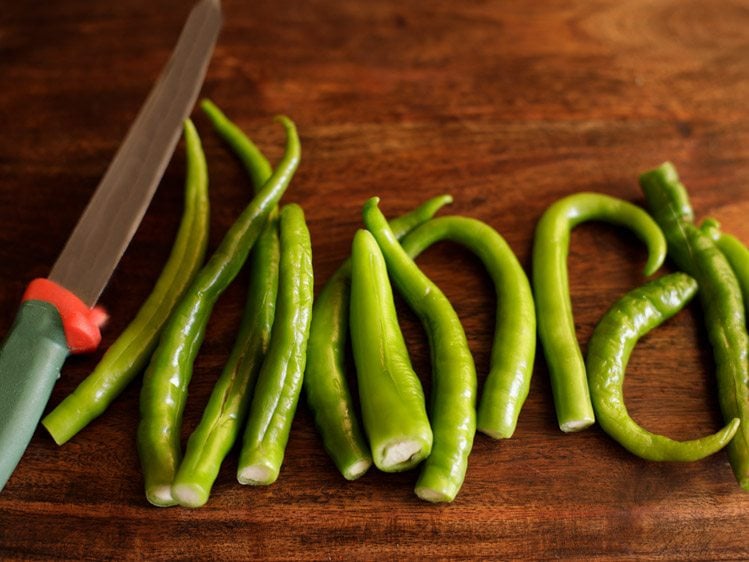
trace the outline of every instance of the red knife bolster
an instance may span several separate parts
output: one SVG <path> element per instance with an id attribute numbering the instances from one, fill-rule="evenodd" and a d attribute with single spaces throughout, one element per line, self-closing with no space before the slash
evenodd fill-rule
<path id="1" fill-rule="evenodd" d="M 47 302 L 55 307 L 60 315 L 68 347 L 72 353 L 84 353 L 94 351 L 98 346 L 101 340 L 100 327 L 106 322 L 107 314 L 101 306 L 90 308 L 73 293 L 60 285 L 46 278 L 37 278 L 30 282 L 23 296 L 21 301 L 34 300 Z"/>

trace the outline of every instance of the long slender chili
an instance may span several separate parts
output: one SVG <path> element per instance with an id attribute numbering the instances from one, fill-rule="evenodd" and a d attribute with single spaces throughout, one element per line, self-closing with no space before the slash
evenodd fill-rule
<path id="1" fill-rule="evenodd" d="M 287 140 L 285 152 L 278 166 L 264 186 L 232 226 L 213 255 L 197 276 L 171 316 L 145 374 L 141 395 L 141 419 L 138 429 L 138 446 L 144 478 L 147 499 L 156 506 L 175 505 L 171 490 L 172 482 L 181 458 L 179 431 L 193 363 L 199 349 L 211 311 L 217 299 L 239 272 L 270 213 L 285 191 L 299 162 L 301 150 L 295 126 L 291 120 L 280 116 L 280 121 L 286 130 Z"/>
<path id="2" fill-rule="evenodd" d="M 749 345 L 744 304 L 738 281 L 727 259 L 710 237 L 693 224 L 693 213 L 685 187 L 680 182 L 675 168 L 670 162 L 640 175 L 640 184 L 651 212 L 665 233 L 669 246 L 669 255 L 679 268 L 695 278 L 700 287 L 700 297 L 709 339 L 711 343 L 715 359 L 719 401 L 724 418 L 727 422 L 737 417 L 742 421 L 739 430 L 727 447 L 730 462 L 737 480 L 743 489 L 749 490 L 749 367 L 747 360 Z"/>
<path id="3" fill-rule="evenodd" d="M 326 450 L 344 477 L 349 480 L 356 479 L 366 472 L 372 462 L 369 447 L 362 432 L 346 378 L 345 357 L 349 320 L 351 260 L 347 259 L 326 283 L 315 299 L 309 337 L 304 385 L 307 401 Z M 390 221 L 391 228 L 398 239 L 417 226 L 428 220 L 445 205 L 453 201 L 449 195 L 441 195 L 430 199 L 412 211 Z"/>
<path id="4" fill-rule="evenodd" d="M 414 258 L 435 242 L 447 240 L 460 244 L 472 251 L 482 262 L 493 281 L 497 298 L 495 328 L 490 364 L 490 370 L 485 380 L 478 410 L 477 426 L 480 431 L 494 438 L 508 438 L 512 436 L 523 404 L 528 394 L 534 363 L 536 340 L 536 319 L 534 303 L 529 281 L 522 267 L 512 250 L 502 237 L 490 226 L 478 220 L 460 216 L 448 216 L 430 220 L 412 231 L 401 242 L 404 251 Z"/>
<path id="5" fill-rule="evenodd" d="M 205 158 L 197 131 L 191 121 L 187 120 L 184 125 L 186 156 L 185 204 L 182 218 L 171 253 L 152 291 L 132 321 L 110 347 L 90 375 L 82 383 L 41 421 L 58 445 L 64 444 L 94 419 L 103 413 L 112 402 L 143 369 L 155 347 L 162 329 L 172 311 L 203 263 L 209 234 L 208 178 Z"/>
<path id="6" fill-rule="evenodd" d="M 403 250 L 378 207 L 379 198 L 372 198 L 364 205 L 364 223 L 378 242 L 387 263 L 389 273 L 402 296 L 419 317 L 428 335 L 431 353 L 433 374 L 430 417 L 434 437 L 432 451 L 425 462 L 415 488 L 416 493 L 420 498 L 434 502 L 448 502 L 454 499 L 463 483 L 476 428 L 476 373 L 474 363 L 461 322 L 447 298 Z"/>
<path id="7" fill-rule="evenodd" d="M 632 453 L 644 459 L 658 461 L 695 461 L 717 452 L 733 438 L 739 426 L 739 418 L 734 418 L 718 432 L 701 438 L 685 441 L 676 441 L 662 435 L 651 433 L 640 426 L 629 416 L 624 401 L 623 385 L 626 366 L 633 349 L 639 339 L 681 310 L 697 292 L 697 282 L 684 273 L 675 273 L 657 279 L 626 294 L 606 312 L 596 327 L 589 343 L 586 365 L 591 394 L 598 422 L 609 435 Z"/>
<path id="8" fill-rule="evenodd" d="M 206 503 L 223 461 L 239 437 L 244 423 L 254 387 L 268 347 L 275 313 L 278 284 L 280 249 L 276 216 L 274 211 L 254 247 L 248 259 L 250 279 L 245 309 L 234 346 L 209 399 L 200 422 L 189 438 L 183 458 L 176 473 L 172 487 L 172 495 L 181 506 L 198 507 Z"/>
<path id="9" fill-rule="evenodd" d="M 206 503 L 223 461 L 237 439 L 245 420 L 253 388 L 265 354 L 268 348 L 275 311 L 280 253 L 277 218 L 277 209 L 274 209 L 248 258 L 249 283 L 245 307 L 239 330 L 228 359 L 214 387 L 201 419 L 188 441 L 183 459 L 172 484 L 172 494 L 179 504 L 188 507 L 197 507 Z M 251 179 L 256 193 L 262 188 L 272 172 L 270 164 L 255 144 L 210 101 L 204 99 L 202 106 L 219 134 L 241 160 Z"/>
<path id="10" fill-rule="evenodd" d="M 314 290 L 310 236 L 301 207 L 292 203 L 282 209 L 280 215 L 280 231 L 281 251 L 277 306 L 268 350 L 258 377 L 243 438 L 238 464 L 237 477 L 240 483 L 257 485 L 270 484 L 277 479 L 282 464 L 292 422 L 301 391 Z"/>
<path id="11" fill-rule="evenodd" d="M 352 262 L 350 324 L 352 346 L 356 367 L 362 417 L 375 465 L 381 470 L 388 472 L 402 471 L 411 468 L 428 456 L 432 448 L 433 436 L 426 410 L 424 394 L 419 378 L 413 370 L 406 344 L 399 326 L 391 287 L 384 258 L 374 237 L 367 230 L 359 230 L 355 235 L 352 247 Z"/>
<path id="12" fill-rule="evenodd" d="M 572 311 L 566 260 L 568 254 L 571 229 L 585 221 L 598 220 L 627 227 L 646 243 L 649 253 L 644 273 L 649 276 L 659 268 L 666 256 L 666 244 L 663 234 L 653 220 L 643 209 L 620 199 L 596 193 L 577 193 L 559 200 L 548 208 L 537 225 L 533 251 L 533 282 L 539 334 L 549 370 L 558 422 L 561 430 L 567 432 L 582 430 L 592 424 L 595 420 L 587 384 L 584 360 L 577 341 Z"/>

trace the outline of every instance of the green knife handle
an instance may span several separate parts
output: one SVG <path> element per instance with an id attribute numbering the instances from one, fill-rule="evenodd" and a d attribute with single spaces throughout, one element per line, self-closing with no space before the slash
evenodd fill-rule
<path id="1" fill-rule="evenodd" d="M 53 386 L 60 375 L 60 371 L 69 351 L 60 315 L 54 305 L 42 301 L 26 300 L 21 306 L 14 323 L 0 350 L 0 491 L 2 490 L 28 445 L 50 396 Z"/>

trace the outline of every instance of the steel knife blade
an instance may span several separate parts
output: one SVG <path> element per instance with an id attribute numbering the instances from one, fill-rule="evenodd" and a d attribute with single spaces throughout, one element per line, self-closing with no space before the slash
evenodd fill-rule
<path id="1" fill-rule="evenodd" d="M 143 105 L 47 278 L 34 280 L 29 284 L 14 323 L 0 349 L 0 492 L 5 485 L 29 443 L 68 354 L 94 349 L 100 340 L 98 321 L 101 317 L 94 306 L 139 225 L 178 142 L 184 121 L 189 115 L 199 94 L 222 22 L 220 0 L 201 0 L 192 9 L 170 58 Z"/>

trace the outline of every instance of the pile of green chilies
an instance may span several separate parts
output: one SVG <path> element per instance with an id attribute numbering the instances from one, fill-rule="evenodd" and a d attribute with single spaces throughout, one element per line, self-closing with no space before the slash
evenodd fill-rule
<path id="1" fill-rule="evenodd" d="M 451 199 L 448 195 L 431 199 L 410 213 L 387 223 L 375 197 L 365 204 L 363 214 L 366 230 L 360 230 L 353 239 L 352 256 L 326 283 L 314 305 L 305 382 L 306 396 L 326 448 L 345 478 L 354 479 L 362 475 L 372 463 L 385 472 L 408 470 L 423 461 L 422 472 L 416 484 L 416 495 L 430 502 L 452 502 L 463 483 L 476 428 L 494 438 L 509 438 L 514 432 L 521 409 L 528 394 L 535 356 L 535 312 L 530 285 L 519 261 L 502 237 L 486 223 L 462 216 L 431 217 Z M 445 295 L 419 269 L 412 259 L 433 243 L 443 240 L 459 243 L 479 257 L 493 281 L 497 296 L 496 326 L 490 365 L 477 411 L 477 379 L 474 363 L 460 320 Z M 390 280 L 420 319 L 429 337 L 432 368 L 432 393 L 427 407 L 419 378 L 414 373 L 398 323 Z M 350 330 L 363 425 L 361 429 L 347 382 L 344 362 L 346 337 Z"/>
<path id="2" fill-rule="evenodd" d="M 546 356 L 559 426 L 565 432 L 579 431 L 598 421 L 604 431 L 635 455 L 653 461 L 695 461 L 726 447 L 740 487 L 749 490 L 749 351 L 744 304 L 749 297 L 749 249 L 710 218 L 696 227 L 686 191 L 669 162 L 640 176 L 650 213 L 623 200 L 597 193 L 576 193 L 550 205 L 537 225 L 534 242 L 532 286 L 511 248 L 491 226 L 466 216 L 433 216 L 453 199 L 448 195 L 434 197 L 403 216 L 387 221 L 375 196 L 363 206 L 363 226 L 353 238 L 351 256 L 326 283 L 313 303 L 312 245 L 302 209 L 296 204 L 278 205 L 300 161 L 300 144 L 292 121 L 279 117 L 288 137 L 285 152 L 275 171 L 255 144 L 211 102 L 206 99 L 201 105 L 216 131 L 243 163 L 256 194 L 205 264 L 208 231 L 208 172 L 197 131 L 189 120 L 184 124 L 187 165 L 183 218 L 171 253 L 151 295 L 90 376 L 41 421 L 59 445 L 66 442 L 101 413 L 143 369 L 138 447 L 148 501 L 155 505 L 197 507 L 207 502 L 223 461 L 237 441 L 240 445 L 237 479 L 241 484 L 266 485 L 277 480 L 302 387 L 325 447 L 344 478 L 359 479 L 372 465 L 387 473 L 422 467 L 414 492 L 429 502 L 453 502 L 463 483 L 476 429 L 495 439 L 512 437 L 529 390 L 535 359 L 536 329 Z M 681 310 L 696 293 L 700 295 L 709 337 L 714 348 L 720 403 L 727 424 L 713 435 L 679 442 L 641 427 L 628 415 L 623 396 L 624 372 L 637 340 Z M 571 228 L 593 219 L 630 228 L 648 247 L 645 275 L 655 274 L 668 255 L 682 272 L 662 276 L 624 294 L 602 317 L 594 331 L 584 360 L 575 332 L 566 264 Z M 422 251 L 440 240 L 458 243 L 479 258 L 493 282 L 498 302 L 490 365 L 479 396 L 476 370 L 463 327 L 449 300 L 413 261 Z M 246 304 L 234 346 L 183 454 L 180 442 L 181 422 L 192 370 L 213 306 L 247 261 L 250 273 Z M 431 350 L 432 392 L 426 398 L 399 326 L 392 286 L 423 323 Z M 349 334 L 355 366 L 360 411 L 356 410 L 348 383 L 345 360 Z"/>
<path id="3" fill-rule="evenodd" d="M 650 213 L 623 201 L 598 194 L 580 193 L 562 199 L 548 209 L 538 224 L 534 241 L 533 274 L 540 338 L 548 363 L 558 421 L 562 431 L 576 431 L 589 426 L 597 419 L 604 430 L 629 451 L 648 460 L 671 461 L 691 461 L 701 459 L 726 447 L 736 477 L 741 487 L 749 491 L 749 367 L 747 357 L 749 340 L 745 319 L 745 304 L 749 289 L 749 250 L 734 237 L 720 232 L 717 221 L 708 218 L 700 228 L 695 225 L 687 193 L 672 164 L 666 163 L 641 175 L 640 182 Z M 708 334 L 714 351 L 719 398 L 726 425 L 714 434 L 688 441 L 677 441 L 652 433 L 641 427 L 628 415 L 622 391 L 624 374 L 629 357 L 638 339 L 681 310 L 697 292 L 700 296 Z M 650 256 L 644 272 L 649 276 L 660 267 L 667 253 L 681 272 L 661 277 L 632 290 L 611 306 L 598 323 L 588 345 L 587 361 L 583 360 L 575 334 L 565 262 L 569 244 L 569 230 L 580 223 L 592 218 L 629 227 L 647 243 Z"/>
<path id="4" fill-rule="evenodd" d="M 730 235 L 720 234 L 715 221 L 708 221 L 701 229 L 693 223 L 693 213 L 686 190 L 679 180 L 675 167 L 669 162 L 640 176 L 640 183 L 651 212 L 663 231 L 668 241 L 670 257 L 678 267 L 694 278 L 697 282 L 708 335 L 714 351 L 719 402 L 725 420 L 730 423 L 735 419 L 740 420 L 740 425 L 727 447 L 730 462 L 737 480 L 743 489 L 749 490 L 749 366 L 747 359 L 749 340 L 747 333 L 744 294 L 749 294 L 746 274 L 748 251 Z"/>
<path id="5" fill-rule="evenodd" d="M 313 296 L 311 243 L 302 208 L 294 204 L 277 207 L 298 165 L 301 151 L 294 124 L 287 117 L 278 117 L 288 136 L 285 152 L 274 172 L 258 148 L 207 99 L 202 106 L 218 133 L 240 157 L 253 182 L 256 193 L 207 262 L 203 263 L 208 233 L 207 167 L 197 132 L 189 119 L 184 126 L 187 158 L 186 201 L 182 222 L 171 254 L 152 294 L 94 371 L 80 386 L 42 421 L 58 444 L 63 444 L 103 411 L 146 365 L 141 391 L 141 419 L 138 429 L 138 448 L 145 481 L 146 498 L 156 506 L 180 505 L 194 507 L 206 503 L 221 464 L 244 426 L 238 478 L 242 483 L 267 484 L 275 480 L 280 469 L 291 424 L 301 390 Z M 194 361 L 200 347 L 213 306 L 249 258 L 251 271 L 245 312 L 233 350 L 207 404 L 201 422 L 190 437 L 183 459 L 180 443 L 181 420 Z"/>
<path id="6" fill-rule="evenodd" d="M 742 293 L 749 296 L 749 250 L 735 238 L 719 232 L 717 221 L 708 218 L 700 229 L 693 225 L 687 195 L 670 163 L 640 177 L 651 213 L 625 201 L 598 193 L 578 193 L 557 201 L 544 214 L 537 227 L 533 252 L 534 300 L 521 267 L 502 239 L 487 225 L 465 217 L 430 218 L 441 202 L 437 198 L 424 205 L 434 205 L 410 233 L 396 218 L 389 226 L 373 198 L 364 207 L 365 230 L 356 233 L 350 262 L 344 264 L 323 289 L 314 308 L 305 385 L 309 404 L 327 449 L 343 475 L 352 480 L 365 472 L 372 462 L 383 471 L 405 470 L 423 462 L 423 470 L 415 488 L 418 496 L 432 502 L 453 501 L 462 483 L 475 428 L 476 375 L 459 320 L 446 298 L 417 268 L 412 258 L 435 240 L 448 239 L 461 243 L 480 257 L 495 283 L 498 309 L 491 371 L 486 378 L 478 413 L 478 429 L 495 438 L 511 437 L 527 391 L 533 364 L 536 314 L 540 339 L 547 358 L 559 427 L 566 432 L 583 430 L 598 420 L 604 430 L 632 453 L 652 461 L 696 461 L 726 447 L 741 488 L 749 489 L 747 338 Z M 681 442 L 643 429 L 628 415 L 622 392 L 626 364 L 638 339 L 681 310 L 699 289 L 718 368 L 719 395 L 727 425 L 712 435 Z M 661 277 L 625 294 L 600 320 L 588 345 L 587 360 L 583 358 L 575 333 L 566 265 L 571 228 L 593 219 L 631 228 L 646 244 L 649 252 L 645 275 L 656 273 L 668 254 L 684 272 Z M 424 324 L 432 351 L 433 391 L 427 408 L 399 329 L 390 281 Z M 345 378 L 344 353 L 349 320 L 364 431 L 359 426 Z M 419 209 L 404 218 L 419 217 Z"/>

